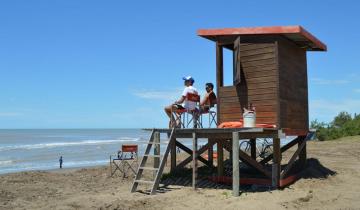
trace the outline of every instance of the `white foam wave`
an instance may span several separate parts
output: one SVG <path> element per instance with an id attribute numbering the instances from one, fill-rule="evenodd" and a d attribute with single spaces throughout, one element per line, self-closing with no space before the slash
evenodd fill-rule
<path id="1" fill-rule="evenodd" d="M 0 151 L 15 150 L 24 149 L 22 150 L 41 149 L 45 148 L 64 147 L 72 146 L 89 145 L 99 145 L 116 143 L 121 142 L 130 142 L 135 141 L 135 142 L 139 140 L 138 138 L 129 138 L 125 138 L 108 140 L 87 140 L 76 142 L 62 142 L 44 143 L 36 144 L 16 145 L 6 146 L 0 147 Z"/>
<path id="2" fill-rule="evenodd" d="M 12 165 L 11 164 L 15 162 L 11 160 L 0 160 L 0 166 Z"/>
<path id="3" fill-rule="evenodd" d="M 63 167 L 73 167 L 82 166 L 86 166 L 101 165 L 106 164 L 110 161 L 108 160 L 95 160 L 93 161 L 74 161 L 64 162 Z"/>

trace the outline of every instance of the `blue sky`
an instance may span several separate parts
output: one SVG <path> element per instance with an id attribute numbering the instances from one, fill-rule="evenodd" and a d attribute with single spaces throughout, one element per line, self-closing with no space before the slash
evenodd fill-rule
<path id="1" fill-rule="evenodd" d="M 328 47 L 328 52 L 308 52 L 309 104 L 311 120 L 330 121 L 339 111 L 360 112 L 360 47 L 359 36 L 360 4 L 356 1 L 267 1 L 123 1 L 60 0 L 28 1 L 10 0 L 0 2 L 0 128 L 121 128 L 166 127 L 167 119 L 163 112 L 163 107 L 173 101 L 180 95 L 183 83 L 181 77 L 189 74 L 195 77 L 197 89 L 201 89 L 206 82 L 215 81 L 215 48 L 213 43 L 196 35 L 197 29 L 204 28 L 287 25 L 301 25 L 325 43 Z"/>

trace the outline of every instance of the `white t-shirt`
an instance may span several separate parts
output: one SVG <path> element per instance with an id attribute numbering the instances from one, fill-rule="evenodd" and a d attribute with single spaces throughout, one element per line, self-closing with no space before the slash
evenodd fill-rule
<path id="1" fill-rule="evenodd" d="M 196 105 L 196 102 L 191 101 L 187 101 L 186 98 L 183 104 L 183 108 L 184 107 L 187 109 L 191 110 L 195 109 Z M 192 86 L 187 86 L 189 87 L 185 87 L 184 92 L 183 90 L 182 96 L 186 97 L 188 93 L 192 93 L 192 94 L 196 93 L 197 95 L 197 89 Z"/>

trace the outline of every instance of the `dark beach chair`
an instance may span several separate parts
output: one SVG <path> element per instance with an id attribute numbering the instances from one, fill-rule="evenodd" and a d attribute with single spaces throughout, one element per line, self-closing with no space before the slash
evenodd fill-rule
<path id="1" fill-rule="evenodd" d="M 123 178 L 127 177 L 129 172 L 131 173 L 132 172 L 135 176 L 138 165 L 138 145 L 122 145 L 121 150 L 119 150 L 117 155 L 110 155 L 110 177 L 111 177 L 118 171 L 122 174 Z"/>

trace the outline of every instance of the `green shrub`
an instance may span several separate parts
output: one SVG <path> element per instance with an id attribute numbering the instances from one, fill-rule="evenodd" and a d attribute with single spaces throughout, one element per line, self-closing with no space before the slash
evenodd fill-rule
<path id="1" fill-rule="evenodd" d="M 347 112 L 342 111 L 338 114 L 330 124 L 327 124 L 323 122 L 320 122 L 316 120 L 312 121 L 310 125 L 312 129 L 313 128 L 316 129 L 316 133 L 318 140 L 323 141 L 327 140 L 331 140 L 343 137 L 348 136 L 360 135 L 360 115 L 356 115 L 356 113 L 354 114 L 354 118 L 352 118 L 350 114 Z"/>

